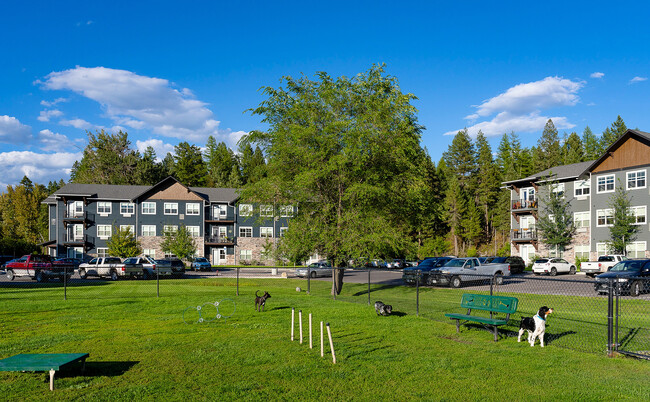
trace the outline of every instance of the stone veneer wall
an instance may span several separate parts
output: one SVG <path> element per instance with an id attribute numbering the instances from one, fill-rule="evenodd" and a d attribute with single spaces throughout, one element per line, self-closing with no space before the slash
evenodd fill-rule
<path id="1" fill-rule="evenodd" d="M 590 241 L 590 232 L 589 228 L 581 228 L 577 230 L 575 236 L 574 234 L 573 242 L 567 246 L 562 258 L 573 264 L 574 264 L 576 260 L 575 255 L 575 245 L 584 246 L 588 246 Z M 536 252 L 536 255 L 543 257 L 548 257 L 550 249 L 547 245 L 540 241 L 539 240 L 538 245 Z M 590 251 L 590 260 L 596 259 L 593 257 L 597 255 L 595 251 Z"/>
<path id="2" fill-rule="evenodd" d="M 266 265 L 272 265 L 276 262 L 271 258 L 264 258 L 262 254 L 263 254 L 264 249 L 267 242 L 276 243 L 278 239 L 272 238 L 249 238 L 237 237 L 237 244 L 235 248 L 235 263 L 240 264 L 241 262 L 239 257 L 240 253 L 240 250 L 252 250 L 252 259 Z"/>
<path id="3" fill-rule="evenodd" d="M 137 240 L 139 241 L 142 249 L 155 249 L 155 258 L 163 258 L 165 254 L 162 249 L 161 246 L 163 240 L 163 236 L 139 236 Z M 203 257 L 204 251 L 204 237 L 194 237 L 194 241 L 196 246 L 198 256 Z"/>

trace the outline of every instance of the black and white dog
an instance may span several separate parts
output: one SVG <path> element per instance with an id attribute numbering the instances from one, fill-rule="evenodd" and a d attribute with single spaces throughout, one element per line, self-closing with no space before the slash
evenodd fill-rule
<path id="1" fill-rule="evenodd" d="M 387 316 L 391 314 L 392 312 L 392 305 L 387 305 L 380 301 L 376 301 L 375 304 L 375 308 L 377 315 Z"/>
<path id="2" fill-rule="evenodd" d="M 553 313 L 553 309 L 546 306 L 542 306 L 534 317 L 524 317 L 521 319 L 518 342 L 521 342 L 521 338 L 524 331 L 528 331 L 528 341 L 533 348 L 536 339 L 534 338 L 539 337 L 541 347 L 544 347 L 544 338 L 546 326 L 546 320 L 549 314 Z"/>

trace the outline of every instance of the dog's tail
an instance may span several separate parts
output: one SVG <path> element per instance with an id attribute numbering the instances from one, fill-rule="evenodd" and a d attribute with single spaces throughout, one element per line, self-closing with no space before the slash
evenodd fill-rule
<path id="1" fill-rule="evenodd" d="M 260 297 L 258 294 L 259 290 L 257 290 L 255 294 L 257 296 L 255 297 Z"/>

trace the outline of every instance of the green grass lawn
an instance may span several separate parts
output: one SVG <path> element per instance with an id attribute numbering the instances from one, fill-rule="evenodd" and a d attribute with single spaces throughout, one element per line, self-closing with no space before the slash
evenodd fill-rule
<path id="1" fill-rule="evenodd" d="M 421 293 L 420 318 L 415 315 L 414 288 L 373 286 L 372 299 L 390 302 L 400 314 L 379 318 L 367 303 L 366 285 L 345 284 L 343 294 L 335 301 L 328 296 L 329 282 L 312 281 L 312 295 L 305 294 L 305 280 L 240 280 L 240 296 L 235 296 L 235 281 L 227 278 L 199 280 L 169 280 L 161 282 L 161 298 L 155 298 L 155 282 L 136 281 L 96 282 L 97 286 L 69 287 L 68 300 L 63 302 L 59 285 L 30 288 L 0 288 L 1 322 L 0 359 L 20 353 L 89 353 L 85 375 L 74 370 L 56 375 L 54 392 L 49 392 L 47 373 L 0 373 L 0 398 L 8 400 L 94 399 L 103 400 L 408 400 L 416 399 L 435 400 L 591 400 L 618 399 L 647 400 L 649 393 L 650 362 L 623 357 L 607 358 L 604 353 L 587 353 L 562 347 L 562 340 L 571 338 L 574 333 L 551 340 L 545 349 L 516 342 L 514 325 L 503 329 L 507 336 L 494 343 L 491 334 L 481 328 L 465 327 L 457 335 L 454 323 L 443 318 L 446 311 L 458 311 L 462 291 L 447 289 L 427 289 Z M 183 313 L 187 307 L 231 298 L 237 306 L 231 319 L 191 325 L 183 323 Z M 568 314 L 565 318 L 550 322 L 549 333 L 582 332 L 581 325 L 602 325 L 600 317 L 570 316 L 578 311 L 577 299 L 565 298 L 555 308 Z M 330 322 L 338 363 L 333 365 L 330 354 L 320 358 L 319 321 Z M 291 307 L 303 312 L 304 344 L 290 340 Z M 254 311 L 254 292 L 267 289 L 272 295 L 263 314 Z M 309 350 L 307 314 L 314 315 L 314 349 Z M 529 294 L 520 307 L 527 313 L 542 300 Z M 587 342 L 602 342 L 602 332 L 592 337 L 587 330 Z M 186 320 L 198 317 L 195 310 L 187 310 Z M 221 312 L 229 315 L 228 302 L 224 300 Z"/>

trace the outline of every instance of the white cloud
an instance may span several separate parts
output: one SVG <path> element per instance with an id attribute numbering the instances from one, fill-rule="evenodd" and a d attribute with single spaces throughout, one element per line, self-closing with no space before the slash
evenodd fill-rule
<path id="1" fill-rule="evenodd" d="M 42 106 L 49 107 L 55 106 L 56 104 L 64 102 L 68 102 L 68 100 L 69 99 L 60 97 L 52 101 L 50 101 L 42 100 L 40 103 Z"/>
<path id="2" fill-rule="evenodd" d="M 64 152 L 52 153 L 37 153 L 29 151 L 13 151 L 0 153 L 0 176 L 3 182 L 10 183 L 18 183 L 26 174 L 33 182 L 44 183 L 61 179 L 68 180 L 73 162 L 81 159 L 83 153 L 68 153 Z"/>
<path id="3" fill-rule="evenodd" d="M 636 76 L 630 80 L 629 83 L 632 84 L 634 83 L 646 81 L 649 78 L 645 77 Z"/>
<path id="4" fill-rule="evenodd" d="M 107 115 L 118 124 L 137 129 L 150 128 L 153 133 L 169 137 L 198 142 L 204 142 L 210 134 L 219 140 L 228 140 L 231 135 L 229 131 L 219 130 L 219 121 L 215 120 L 212 111 L 207 108 L 207 104 L 195 99 L 190 90 L 185 88 L 176 90 L 168 80 L 138 75 L 129 71 L 99 67 L 93 68 L 77 67 L 73 69 L 50 73 L 43 82 L 39 82 L 45 89 L 56 90 L 69 90 L 82 95 L 101 104 Z"/>
<path id="5" fill-rule="evenodd" d="M 23 124 L 16 118 L 6 115 L 2 115 L 0 118 L 0 142 L 8 143 L 12 144 L 29 142 L 32 138 L 31 127 Z"/>
<path id="6" fill-rule="evenodd" d="M 76 119 L 65 120 L 61 120 L 60 119 L 59 124 L 65 126 L 71 126 L 75 128 L 85 130 L 97 127 L 89 122 L 82 119 Z"/>
<path id="7" fill-rule="evenodd" d="M 52 110 L 47 110 L 41 111 L 38 117 L 36 118 L 40 121 L 45 122 L 49 122 L 52 117 L 58 117 L 64 114 L 60 110 L 54 109 Z"/>
<path id="8" fill-rule="evenodd" d="M 591 78 L 598 78 L 596 79 L 602 78 L 605 74 L 601 72 L 595 72 L 590 75 Z"/>
<path id="9" fill-rule="evenodd" d="M 75 142 L 71 141 L 67 136 L 57 133 L 55 133 L 47 129 L 39 131 L 37 138 L 39 143 L 39 148 L 44 151 L 49 152 L 63 152 L 67 151 L 76 150 L 77 148 L 82 149 Z"/>
<path id="10" fill-rule="evenodd" d="M 476 123 L 467 128 L 470 135 L 475 136 L 480 129 L 486 136 L 493 136 L 512 131 L 519 132 L 526 132 L 537 131 L 543 128 L 549 118 L 552 119 L 557 128 L 571 128 L 575 126 L 569 122 L 566 117 L 559 116 L 555 117 L 547 117 L 542 114 L 542 110 L 547 109 L 566 106 L 573 106 L 579 102 L 578 91 L 584 86 L 584 82 L 574 81 L 560 77 L 547 77 L 542 80 L 528 83 L 519 84 L 492 98 L 485 101 L 480 105 L 476 106 L 477 112 L 464 117 L 472 123 L 479 119 L 493 116 L 492 120 Z M 459 130 L 446 132 L 445 135 L 455 135 Z"/>
<path id="11" fill-rule="evenodd" d="M 157 139 L 149 139 L 145 141 L 136 141 L 136 147 L 138 151 L 143 155 L 147 147 L 151 146 L 156 152 L 157 160 L 161 160 L 169 153 L 174 153 L 174 146 L 170 144 L 165 143 L 161 140 Z"/>

